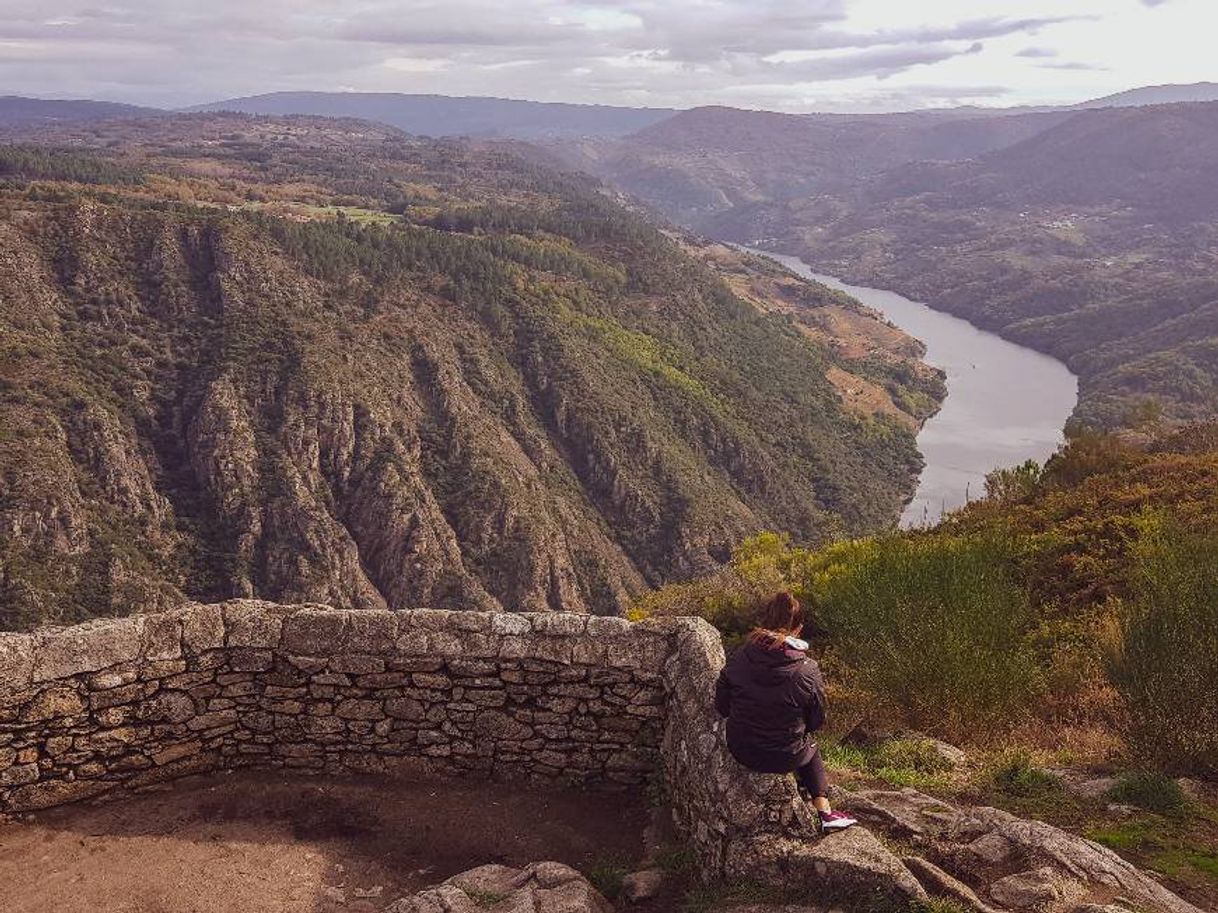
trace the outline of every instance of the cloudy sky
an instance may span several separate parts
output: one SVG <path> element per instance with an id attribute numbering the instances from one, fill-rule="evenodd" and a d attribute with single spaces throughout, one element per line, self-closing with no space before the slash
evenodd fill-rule
<path id="1" fill-rule="evenodd" d="M 788 110 L 889 110 L 964 103 L 1000 105 L 1073 102 L 1141 85 L 1218 80 L 1217 0 L 630 0 L 87 0 L 0 0 L 0 94 L 93 98 L 173 106 L 279 90 L 355 90 L 497 96 L 556 101 L 687 107 L 711 103 Z"/>

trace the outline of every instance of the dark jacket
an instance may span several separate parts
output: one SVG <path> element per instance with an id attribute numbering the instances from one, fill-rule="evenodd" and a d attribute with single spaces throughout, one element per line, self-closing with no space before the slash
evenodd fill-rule
<path id="1" fill-rule="evenodd" d="M 751 640 L 733 654 L 720 674 L 716 687 L 715 706 L 718 713 L 727 719 L 727 739 L 729 750 L 742 765 L 759 772 L 774 773 L 790 772 L 808 763 L 817 748 L 809 735 L 823 726 L 825 704 L 823 680 L 817 663 L 800 650 L 783 644 L 774 647 Z"/>

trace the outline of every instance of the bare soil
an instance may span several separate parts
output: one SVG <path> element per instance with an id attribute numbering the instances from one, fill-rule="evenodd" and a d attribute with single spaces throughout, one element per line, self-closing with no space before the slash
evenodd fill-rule
<path id="1" fill-rule="evenodd" d="M 334 779 L 245 772 L 215 777 L 185 779 L 138 796 L 49 810 L 0 823 L 0 908 L 9 913 L 375 913 L 400 897 L 488 861 L 516 865 L 542 860 L 558 860 L 586 872 L 610 861 L 628 865 L 642 856 L 642 834 L 650 816 L 642 797 L 487 784 L 409 783 L 372 777 Z"/>

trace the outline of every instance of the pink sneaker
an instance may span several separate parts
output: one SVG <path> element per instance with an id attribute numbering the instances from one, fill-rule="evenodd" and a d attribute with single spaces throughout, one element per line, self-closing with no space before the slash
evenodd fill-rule
<path id="1" fill-rule="evenodd" d="M 857 824 L 857 820 L 843 813 L 837 812 L 827 812 L 829 813 L 818 812 L 819 819 L 822 832 L 826 832 L 842 830 L 849 828 Z"/>

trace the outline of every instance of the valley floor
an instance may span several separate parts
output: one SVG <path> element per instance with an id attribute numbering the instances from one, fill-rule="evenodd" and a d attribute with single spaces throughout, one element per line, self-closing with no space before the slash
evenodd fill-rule
<path id="1" fill-rule="evenodd" d="M 374 913 L 400 897 L 489 861 L 519 866 L 536 860 L 558 860 L 587 872 L 612 860 L 637 860 L 649 812 L 641 802 L 624 795 L 532 789 L 499 785 L 418 784 L 372 778 L 334 779 L 243 772 L 222 776 L 181 780 L 134 798 L 54 809 L 0 823 L 0 876 L 7 913 L 332 913 Z"/>

